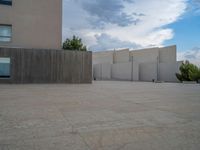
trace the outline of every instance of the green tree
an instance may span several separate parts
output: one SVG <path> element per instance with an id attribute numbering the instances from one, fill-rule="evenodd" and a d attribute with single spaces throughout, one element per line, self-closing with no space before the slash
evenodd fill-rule
<path id="1" fill-rule="evenodd" d="M 81 38 L 75 36 L 74 35 L 72 39 L 68 39 L 68 37 L 66 40 L 63 44 L 63 48 L 64 50 L 68 50 L 83 51 L 87 51 L 87 50 L 86 46 L 83 45 L 82 40 Z"/>
<path id="2" fill-rule="evenodd" d="M 199 68 L 195 65 L 189 62 L 190 61 L 186 61 L 184 62 L 183 62 L 179 69 L 180 71 L 180 73 L 176 73 L 176 76 L 178 80 L 182 82 L 183 81 L 196 81 L 200 80 L 200 68 Z"/>
<path id="3" fill-rule="evenodd" d="M 189 71 L 189 76 L 190 80 L 195 81 L 199 82 L 197 81 L 200 80 L 200 68 L 196 67 L 198 66 L 193 65 L 193 67 L 192 65 Z"/>

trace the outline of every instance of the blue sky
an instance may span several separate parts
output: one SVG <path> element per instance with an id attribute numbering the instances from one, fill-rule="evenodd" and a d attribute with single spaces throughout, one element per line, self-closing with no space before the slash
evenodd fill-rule
<path id="1" fill-rule="evenodd" d="M 174 37 L 171 39 L 164 42 L 164 45 L 177 44 L 179 51 L 184 51 L 192 49 L 196 47 L 200 47 L 200 13 L 198 14 L 197 12 L 193 11 L 189 11 L 184 15 L 183 15 L 181 19 L 172 24 L 168 25 L 168 27 L 173 29 L 174 31 Z"/>
<path id="2" fill-rule="evenodd" d="M 177 51 L 178 60 L 183 60 L 187 59 L 200 66 L 200 0 L 64 0 L 63 11 L 63 40 L 71 37 L 74 35 L 81 37 L 89 50 L 96 51 L 123 48 L 138 49 L 152 47 L 159 47 L 171 45 L 177 45 L 178 53 Z"/>
<path id="3" fill-rule="evenodd" d="M 173 44 L 177 44 L 178 47 L 180 51 L 183 51 L 191 49 L 198 46 L 200 47 L 200 16 L 190 16 L 192 17 L 187 17 L 179 21 L 168 26 L 168 27 L 173 29 L 174 31 L 174 37 L 170 40 L 168 40 L 163 44 L 168 45 Z"/>

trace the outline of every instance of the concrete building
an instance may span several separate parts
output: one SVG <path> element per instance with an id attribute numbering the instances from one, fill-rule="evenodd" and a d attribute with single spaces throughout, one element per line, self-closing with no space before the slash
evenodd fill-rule
<path id="1" fill-rule="evenodd" d="M 28 83 L 92 83 L 92 53 L 90 52 L 69 51 L 61 50 L 62 46 L 62 0 L 0 0 L 0 83 L 21 83 L 19 84 Z"/>
<path id="2" fill-rule="evenodd" d="M 176 46 L 168 46 L 170 47 L 157 48 L 159 47 L 153 48 L 145 49 L 129 51 L 129 49 L 127 49 L 116 51 L 111 51 L 97 52 L 93 53 L 93 77 L 98 80 L 119 80 L 142 81 L 154 81 L 177 82 L 178 80 L 176 78 L 175 73 L 179 72 L 179 68 L 182 62 L 178 62 L 176 59 Z"/>
<path id="3" fill-rule="evenodd" d="M 92 83 L 92 52 L 86 51 L 87 52 L 77 51 L 56 50 L 42 49 L 32 49 L 10 48 L 0 48 L 0 83 L 22 84 L 31 83 Z"/>
<path id="4" fill-rule="evenodd" d="M 61 49 L 62 41 L 62 0 L 0 0 L 0 47 L 15 47 L 19 48 L 52 49 Z"/>

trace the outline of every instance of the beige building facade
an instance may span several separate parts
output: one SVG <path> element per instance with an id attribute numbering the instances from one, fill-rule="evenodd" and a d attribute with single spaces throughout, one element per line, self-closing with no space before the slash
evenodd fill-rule
<path id="1" fill-rule="evenodd" d="M 47 49 L 61 49 L 62 41 L 62 0 L 0 0 L 0 47 L 11 47 L 24 48 Z"/>

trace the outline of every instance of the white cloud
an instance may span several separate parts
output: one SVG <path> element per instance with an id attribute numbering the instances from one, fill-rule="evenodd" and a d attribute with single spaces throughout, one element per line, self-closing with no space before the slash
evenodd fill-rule
<path id="1" fill-rule="evenodd" d="M 192 8 L 190 9 L 194 9 L 193 10 L 198 16 L 200 13 L 200 0 L 192 0 L 191 5 Z"/>
<path id="2" fill-rule="evenodd" d="M 190 62 L 195 64 L 200 67 L 200 48 L 199 47 L 195 47 L 197 48 L 194 48 L 191 50 L 186 51 L 182 52 L 178 52 L 178 60 L 189 60 Z"/>
<path id="3" fill-rule="evenodd" d="M 91 46 L 89 49 L 92 50 L 99 51 L 103 50 L 107 50 L 115 48 L 117 49 L 118 48 L 122 49 L 123 48 L 129 48 L 133 49 L 141 47 L 141 46 L 136 44 L 136 43 L 124 41 L 121 41 L 117 38 L 112 37 L 106 34 L 100 34 L 102 35 L 98 35 L 94 36 L 96 37 L 96 44 Z"/>
<path id="4" fill-rule="evenodd" d="M 154 0 L 150 1 L 142 0 L 92 0 L 64 0 L 64 12 L 63 25 L 64 27 L 63 38 L 70 37 L 74 34 L 80 36 L 87 45 L 95 50 L 96 47 L 113 48 L 118 48 L 120 43 L 125 43 L 128 45 L 134 43 L 134 45 L 138 45 L 140 47 L 161 46 L 165 40 L 171 39 L 173 36 L 173 30 L 165 26 L 178 20 L 185 11 L 187 4 L 187 0 Z M 100 43 L 98 37 L 102 35 L 107 35 L 107 43 L 112 42 L 110 45 L 101 42 Z M 114 43 L 112 39 L 119 41 Z"/>

